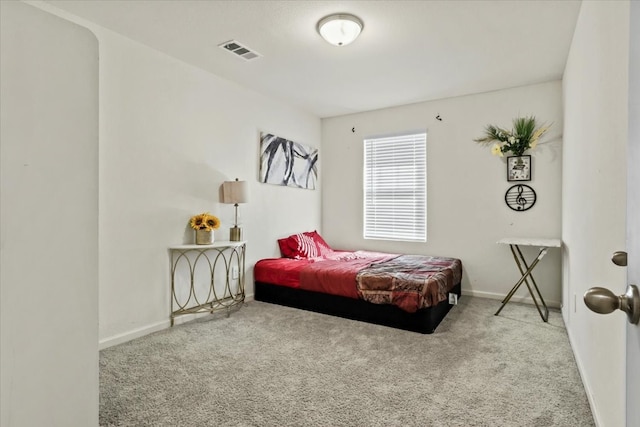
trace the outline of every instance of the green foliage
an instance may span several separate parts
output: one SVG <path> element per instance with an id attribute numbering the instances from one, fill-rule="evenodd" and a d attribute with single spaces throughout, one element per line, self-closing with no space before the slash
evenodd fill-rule
<path id="1" fill-rule="evenodd" d="M 518 117 L 513 120 L 513 127 L 511 131 L 492 125 L 485 126 L 485 136 L 473 140 L 479 143 L 490 143 L 494 141 L 499 141 L 491 150 L 496 154 L 501 156 L 505 153 L 512 152 L 514 156 L 519 156 L 523 155 L 525 151 L 535 148 L 538 140 L 549 128 L 547 125 L 536 129 L 536 120 L 533 115 L 528 117 Z"/>

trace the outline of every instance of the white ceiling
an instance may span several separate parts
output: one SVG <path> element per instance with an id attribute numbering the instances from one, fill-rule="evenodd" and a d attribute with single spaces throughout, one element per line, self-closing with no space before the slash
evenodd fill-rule
<path id="1" fill-rule="evenodd" d="M 581 2 L 570 0 L 420 1 L 241 1 L 139 0 L 124 1 L 86 0 L 74 1 L 50 0 L 50 4 L 246 87 L 291 104 L 320 117 L 327 117 L 411 103 L 561 79 Z M 316 31 L 316 23 L 326 15 L 339 12 L 355 14 L 364 21 L 364 30 L 358 39 L 349 46 L 335 47 L 325 42 Z M 246 61 L 216 46 L 232 38 L 263 55 L 260 59 Z"/>

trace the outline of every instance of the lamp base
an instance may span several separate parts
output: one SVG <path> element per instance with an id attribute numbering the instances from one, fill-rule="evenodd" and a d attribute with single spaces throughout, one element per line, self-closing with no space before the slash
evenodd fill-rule
<path id="1" fill-rule="evenodd" d="M 231 228 L 230 229 L 230 241 L 241 241 L 242 239 L 242 228 L 235 226 Z"/>

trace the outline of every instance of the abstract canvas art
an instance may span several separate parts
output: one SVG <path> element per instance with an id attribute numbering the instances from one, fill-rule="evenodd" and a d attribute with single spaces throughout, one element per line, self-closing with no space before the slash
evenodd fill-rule
<path id="1" fill-rule="evenodd" d="M 318 150 L 312 147 L 308 147 L 298 143 L 270 134 L 261 133 L 260 178 L 260 182 L 309 189 L 315 189 L 317 177 L 317 172 Z"/>

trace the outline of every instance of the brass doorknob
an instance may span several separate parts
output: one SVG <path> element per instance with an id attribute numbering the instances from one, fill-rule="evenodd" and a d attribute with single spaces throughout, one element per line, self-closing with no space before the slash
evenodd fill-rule
<path id="1" fill-rule="evenodd" d="M 617 296 L 608 289 L 600 287 L 594 287 L 588 290 L 584 295 L 584 301 L 588 308 L 593 311 L 600 314 L 608 314 L 618 309 L 627 313 L 629 322 L 636 325 L 640 320 L 640 293 L 637 286 L 633 285 L 629 285 L 625 294 Z"/>
<path id="2" fill-rule="evenodd" d="M 627 265 L 627 252 L 623 251 L 615 251 L 611 259 L 614 264 L 622 267 L 626 267 Z"/>

